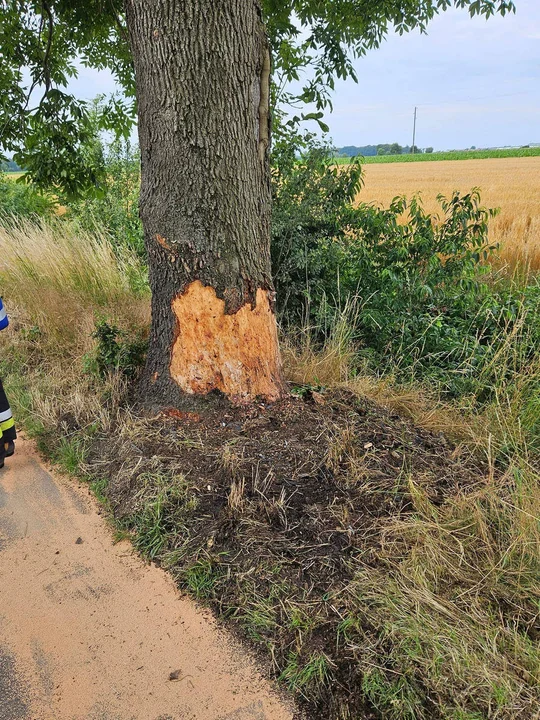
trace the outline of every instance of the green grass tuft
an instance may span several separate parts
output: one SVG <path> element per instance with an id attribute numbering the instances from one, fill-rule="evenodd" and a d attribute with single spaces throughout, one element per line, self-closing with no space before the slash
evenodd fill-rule
<path id="1" fill-rule="evenodd" d="M 298 692 L 305 696 L 309 694 L 319 694 L 325 690 L 330 684 L 332 680 L 332 674 L 331 670 L 332 664 L 330 658 L 323 653 L 313 653 L 305 661 L 297 652 L 290 652 L 287 662 L 280 676 L 280 680 L 284 682 L 291 691 Z"/>
<path id="2" fill-rule="evenodd" d="M 209 559 L 203 558 L 198 560 L 188 567 L 179 575 L 179 579 L 182 585 L 198 600 L 207 600 L 213 597 L 216 586 L 222 575 L 219 569 Z"/>

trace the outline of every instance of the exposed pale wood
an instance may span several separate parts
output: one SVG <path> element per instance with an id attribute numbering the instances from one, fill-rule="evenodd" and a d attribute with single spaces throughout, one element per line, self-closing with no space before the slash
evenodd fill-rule
<path id="1" fill-rule="evenodd" d="M 171 375 L 184 392 L 205 394 L 214 390 L 221 391 L 234 401 L 244 401 L 259 396 L 272 400 L 277 399 L 283 391 L 275 321 L 267 291 L 258 289 L 255 307 L 248 303 L 233 314 L 225 314 L 225 301 L 217 297 L 213 288 L 203 286 L 199 281 L 194 281 L 185 292 L 173 301 L 173 309 L 177 319 L 178 335 L 173 347 L 170 370 Z"/>

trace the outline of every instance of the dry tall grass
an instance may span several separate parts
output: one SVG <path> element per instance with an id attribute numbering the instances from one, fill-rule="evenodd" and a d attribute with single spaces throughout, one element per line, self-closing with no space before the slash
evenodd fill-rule
<path id="1" fill-rule="evenodd" d="M 475 186 L 481 188 L 483 204 L 490 207 L 500 207 L 502 212 L 491 222 L 490 239 L 501 244 L 500 255 L 501 261 L 513 268 L 519 265 L 527 265 L 534 271 L 540 270 L 540 157 L 514 158 L 414 163 L 369 164 L 364 167 L 365 177 L 365 186 L 357 197 L 359 201 L 380 203 L 386 207 L 396 195 L 410 196 L 420 191 L 427 209 L 433 212 L 440 211 L 436 199 L 439 193 L 449 195 L 453 190 L 468 191 Z"/>
<path id="2" fill-rule="evenodd" d="M 382 557 L 385 568 L 362 567 L 348 591 L 360 617 L 352 616 L 361 627 L 362 622 L 377 629 L 379 642 L 367 648 L 360 660 L 365 673 L 362 682 L 366 694 L 388 720 L 438 717 L 468 720 L 487 718 L 538 720 L 539 710 L 540 657 L 538 653 L 537 631 L 539 618 L 538 601 L 540 590 L 540 534 L 539 530 L 540 496 L 537 477 L 530 469 L 517 467 L 493 480 L 482 479 L 475 491 L 456 495 L 440 507 L 434 506 L 411 477 L 409 486 L 416 513 L 390 522 L 383 530 Z M 398 671 L 392 676 L 384 672 L 389 667 Z M 438 710 L 429 710 L 430 700 Z"/>
<path id="3" fill-rule="evenodd" d="M 431 390 L 418 383 L 406 385 L 396 383 L 394 378 L 388 375 L 379 377 L 374 374 L 373 369 L 363 368 L 353 341 L 353 330 L 358 307 L 354 299 L 346 304 L 337 319 L 323 347 L 318 344 L 309 327 L 293 336 L 282 337 L 282 355 L 286 377 L 292 383 L 317 387 L 334 388 L 338 387 L 347 389 L 405 417 L 427 430 L 438 433 L 442 432 L 457 440 L 465 440 L 470 445 L 478 446 L 486 442 L 490 430 L 484 419 L 471 413 L 466 413 L 454 403 L 444 402 Z"/>
<path id="4" fill-rule="evenodd" d="M 114 374 L 101 381 L 83 372 L 83 356 L 95 345 L 92 336 L 96 319 L 102 317 L 128 330 L 142 332 L 149 325 L 149 294 L 145 284 L 143 270 L 136 256 L 127 253 L 117 257 L 105 236 L 77 231 L 65 223 L 37 224 L 21 221 L 0 227 L 0 285 L 12 327 L 1 336 L 4 380 L 18 422 L 53 455 L 65 450 L 70 470 L 76 471 L 84 449 L 82 441 L 72 442 L 73 426 L 80 428 L 100 427 L 106 433 L 117 418 L 126 396 L 126 383 L 123 377 Z"/>
<path id="5" fill-rule="evenodd" d="M 64 353 L 66 346 L 89 338 L 96 316 L 102 315 L 125 326 L 141 326 L 149 321 L 149 299 L 144 287 L 143 270 L 137 258 L 132 254 L 115 255 L 110 243 L 104 235 L 85 233 L 64 223 L 48 223 L 36 224 L 22 220 L 0 227 L 0 286 L 11 314 L 16 306 L 23 312 L 27 323 L 35 327 Z"/>

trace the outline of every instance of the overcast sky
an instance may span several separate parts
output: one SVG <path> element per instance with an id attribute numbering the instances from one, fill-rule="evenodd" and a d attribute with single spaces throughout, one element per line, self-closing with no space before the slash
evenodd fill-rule
<path id="1" fill-rule="evenodd" d="M 442 14 L 431 23 L 428 34 L 391 35 L 379 50 L 373 51 L 356 63 L 360 83 L 338 82 L 333 99 L 334 111 L 326 119 L 336 146 L 398 142 L 403 145 L 411 143 L 414 106 L 418 106 L 417 145 L 421 147 L 432 146 L 436 149 L 517 145 L 540 142 L 540 0 L 515 0 L 517 13 L 509 16 L 471 19 L 466 11 L 452 10 Z M 114 88 L 108 75 L 81 68 L 80 77 L 72 87 L 79 96 L 91 98 L 100 92 L 109 92 Z"/>
<path id="2" fill-rule="evenodd" d="M 439 150 L 475 146 L 518 145 L 540 141 L 540 0 L 516 0 L 516 16 L 471 19 L 466 11 L 452 10 L 438 16 L 429 27 L 428 36 L 415 33 L 402 36 L 392 35 L 383 46 L 356 63 L 360 83 L 341 82 L 336 89 L 333 113 L 328 122 L 336 145 L 392 142 L 411 143 L 414 106 L 418 106 L 417 143 L 420 147 L 433 146 Z"/>

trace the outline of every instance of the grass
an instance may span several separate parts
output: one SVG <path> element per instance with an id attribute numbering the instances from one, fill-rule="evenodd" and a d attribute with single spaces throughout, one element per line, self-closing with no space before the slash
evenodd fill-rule
<path id="1" fill-rule="evenodd" d="M 215 589 L 219 578 L 219 572 L 215 570 L 215 566 L 209 559 L 200 559 L 184 570 L 178 577 L 181 584 L 198 600 L 208 600 L 214 596 Z"/>
<path id="2" fill-rule="evenodd" d="M 149 317 L 148 291 L 140 278 L 143 271 L 134 256 L 116 257 L 104 237 L 75 232 L 68 226 L 54 223 L 37 225 L 23 221 L 0 227 L 0 245 L 1 249 L 0 280 L 10 320 L 10 329 L 1 336 L 8 350 L 3 356 L 1 367 L 6 388 L 21 424 L 38 442 L 41 449 L 71 473 L 84 462 L 86 445 L 97 432 L 108 432 L 120 413 L 127 394 L 126 381 L 120 375 L 108 375 L 102 380 L 83 372 L 85 356 L 93 347 L 92 332 L 97 319 L 104 316 L 113 319 L 130 333 L 138 333 L 147 325 Z"/>
<path id="3" fill-rule="evenodd" d="M 131 528 L 133 533 L 135 547 L 147 559 L 152 560 L 166 552 L 171 544 L 178 541 L 178 534 L 182 532 L 182 525 L 181 521 L 185 514 L 196 510 L 197 506 L 196 498 L 191 495 L 183 475 L 166 473 L 157 470 L 144 472 L 138 479 L 141 485 L 133 501 L 132 516 L 133 520 Z"/>
<path id="4" fill-rule="evenodd" d="M 64 470 L 87 478 L 96 496 L 116 514 L 119 537 L 130 536 L 141 555 L 161 562 L 193 597 L 211 606 L 265 653 L 276 677 L 306 703 L 311 719 L 348 720 L 366 715 L 387 720 L 535 720 L 540 706 L 540 481 L 537 456 L 525 431 L 523 412 L 539 413 L 534 393 L 540 373 L 539 361 L 532 359 L 527 373 L 507 383 L 520 338 L 509 336 L 495 362 L 500 373 L 495 401 L 480 414 L 471 407 L 442 403 L 432 390 L 417 386 L 398 387 L 391 379 L 366 374 L 358 365 L 345 312 L 323 350 L 317 347 L 308 331 L 284 341 L 285 370 L 306 403 L 280 448 L 271 454 L 280 426 L 239 432 L 222 443 L 214 432 L 206 435 L 200 422 L 187 427 L 177 421 L 138 416 L 129 406 L 126 379 L 113 373 L 102 378 L 83 373 L 83 356 L 92 346 L 90 335 L 95 319 L 105 312 L 129 332 L 139 333 L 148 322 L 148 298 L 143 286 L 134 282 L 140 269 L 132 256 L 116 257 L 101 237 L 72 235 L 54 225 L 38 227 L 23 224 L 0 231 L 0 280 L 12 323 L 2 338 L 2 374 L 17 419 Z M 425 437 L 419 427 L 433 432 L 427 451 L 415 441 Z M 306 414 L 320 419 L 297 430 Z M 310 446 L 300 444 L 310 432 L 314 439 Z M 391 510 L 375 514 L 378 503 Z"/>
<path id="5" fill-rule="evenodd" d="M 371 371 L 362 371 L 352 340 L 350 314 L 352 309 L 349 305 L 340 315 L 323 348 L 317 346 L 309 329 L 294 336 L 287 337 L 282 343 L 283 362 L 288 379 L 297 386 L 296 392 L 301 392 L 339 387 L 351 389 L 359 395 L 369 398 L 379 405 L 410 419 L 417 425 L 431 432 L 444 433 L 450 437 L 473 444 L 487 442 L 488 434 L 493 433 L 498 416 L 494 413 L 488 429 L 484 418 L 464 411 L 465 407 L 440 400 L 436 388 L 423 386 L 419 383 L 399 384 L 389 375 L 378 377 Z M 510 361 L 511 351 L 508 347 L 509 356 L 505 360 Z M 498 367 L 503 370 L 503 363 Z"/>
<path id="6" fill-rule="evenodd" d="M 139 458 L 124 461 L 125 477 L 111 479 L 118 492 L 127 485 L 143 488 L 135 494 L 136 505 L 121 511 L 122 522 L 129 524 L 139 549 L 170 566 L 182 587 L 240 627 L 244 635 L 266 652 L 281 682 L 309 703 L 311 718 L 359 717 L 363 706 L 378 718 L 424 720 L 467 718 L 533 719 L 539 702 L 540 658 L 536 636 L 540 611 L 540 478 L 532 465 L 516 456 L 503 473 L 493 457 L 479 468 L 472 484 L 448 493 L 444 499 L 433 497 L 433 480 L 405 467 L 391 488 L 364 461 L 367 445 L 351 423 L 343 433 L 325 433 L 323 420 L 313 431 L 319 445 L 326 446 L 319 463 L 310 471 L 306 457 L 297 483 L 287 469 L 281 479 L 285 493 L 280 521 L 270 508 L 281 486 L 275 481 L 260 484 L 252 475 L 269 446 L 254 438 L 255 456 L 248 454 L 249 438 L 244 440 L 243 467 L 210 461 L 209 472 L 216 472 L 210 488 L 206 479 L 196 482 L 202 467 L 199 459 L 192 468 L 183 455 L 186 480 L 181 483 L 180 503 L 167 501 L 162 494 L 175 486 L 174 434 L 161 427 L 163 444 L 159 457 L 152 458 L 152 474 L 138 473 Z M 360 527 L 354 506 L 355 498 L 365 514 L 377 493 L 383 502 L 389 490 L 393 498 L 406 498 L 405 508 Z M 313 481 L 330 493 L 327 506 L 292 504 L 291 497 Z M 326 551 L 332 531 L 352 532 L 354 552 L 337 557 Z M 150 426 L 125 427 L 113 454 L 123 459 L 123 443 L 142 442 Z M 236 485 L 239 475 L 243 478 L 242 502 L 230 504 L 228 490 Z M 454 472 L 466 474 L 468 450 L 462 445 L 463 465 L 458 460 Z M 146 551 L 156 537 L 162 550 L 152 555 Z M 330 583 L 323 569 L 339 566 Z M 202 453 L 209 457 L 213 452 L 205 444 Z M 291 429 L 289 442 L 298 442 Z M 118 509 L 118 494 L 112 493 Z"/>
<path id="7" fill-rule="evenodd" d="M 489 159 L 535 157 L 540 156 L 540 147 L 528 148 L 490 149 L 485 149 L 423 153 L 395 155 L 386 155 L 368 156 L 362 159 L 364 164 L 377 164 L 446 161 L 476 160 Z M 349 164 L 350 158 L 339 158 L 335 159 L 338 164 Z"/>
<path id="8" fill-rule="evenodd" d="M 36 224 L 20 219 L 0 228 L 0 246 L 2 250 L 2 262 L 0 268 L 0 280 L 2 291 L 12 308 L 18 307 L 25 316 L 27 332 L 47 338 L 53 343 L 77 342 L 83 337 L 86 343 L 96 317 L 102 315 L 123 325 L 140 326 L 149 321 L 149 294 L 141 264 L 133 254 L 125 253 L 120 257 L 114 253 L 105 235 L 92 234 L 74 230 L 69 224 L 59 222 Z"/>
<path id="9" fill-rule="evenodd" d="M 323 653 L 314 653 L 305 660 L 302 660 L 297 653 L 292 652 L 289 656 L 286 664 L 278 679 L 285 683 L 290 690 L 303 694 L 304 696 L 323 693 L 330 683 L 332 679 L 331 672 L 331 660 Z"/>
<path id="10" fill-rule="evenodd" d="M 76 476 L 80 474 L 85 462 L 87 449 L 87 442 L 84 436 L 77 435 L 73 438 L 61 436 L 56 443 L 52 456 L 53 460 L 65 470 L 69 475 Z"/>
<path id="11" fill-rule="evenodd" d="M 480 187 L 482 196 L 482 203 L 489 207 L 500 207 L 500 214 L 490 222 L 490 240 L 500 245 L 500 264 L 513 270 L 517 267 L 540 271 L 540 190 L 540 157 L 528 157 L 495 158 L 489 162 L 472 159 L 466 163 L 459 161 L 447 161 L 427 165 L 421 164 L 368 165 L 365 169 L 365 184 L 358 196 L 357 201 L 373 202 L 387 207 L 395 195 L 405 195 L 409 197 L 420 191 L 426 210 L 436 213 L 438 209 L 436 198 L 439 193 L 449 195 L 454 189 L 467 192 L 473 187 Z"/>
<path id="12" fill-rule="evenodd" d="M 385 718 L 431 718 L 425 679 L 429 683 L 429 697 L 441 717 L 536 717 L 538 698 L 534 688 L 540 681 L 540 663 L 532 629 L 538 622 L 540 536 L 538 523 L 540 494 L 537 475 L 530 469 L 513 468 L 512 477 L 501 478 L 500 483 L 483 485 L 473 496 L 457 497 L 441 508 L 435 507 L 416 487 L 413 492 L 416 514 L 411 518 L 390 523 L 385 529 L 384 570 L 360 569 L 348 590 L 355 620 L 346 633 L 345 645 L 354 649 L 364 639 L 366 623 L 376 630 L 377 643 L 362 653 L 362 661 L 369 670 L 363 677 L 364 692 Z"/>

